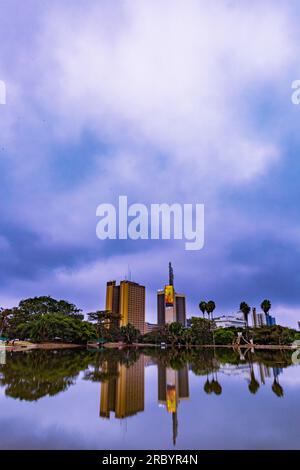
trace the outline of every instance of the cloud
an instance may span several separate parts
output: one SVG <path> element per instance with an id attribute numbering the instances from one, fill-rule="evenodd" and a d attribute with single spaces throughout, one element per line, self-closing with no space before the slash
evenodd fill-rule
<path id="1" fill-rule="evenodd" d="M 280 152 L 275 139 L 255 135 L 252 122 L 248 119 L 244 97 L 250 89 L 276 86 L 280 77 L 284 77 L 286 68 L 295 50 L 289 35 L 290 22 L 285 10 L 280 5 L 271 9 L 256 2 L 250 9 L 238 3 L 209 4 L 193 0 L 187 4 L 180 1 L 124 1 L 118 15 L 113 15 L 105 2 L 83 13 L 82 5 L 56 9 L 47 20 L 41 46 L 43 51 L 51 44 L 41 75 L 41 91 L 46 109 L 52 112 L 57 120 L 56 132 L 60 137 L 73 136 L 88 127 L 109 140 L 131 147 L 136 142 L 149 143 L 157 154 L 163 152 L 169 172 L 183 165 L 187 171 L 199 172 L 205 178 L 214 175 L 219 182 L 240 182 L 261 174 L 278 159 Z M 51 79 L 49 80 L 49 62 L 51 66 Z"/>
<path id="2" fill-rule="evenodd" d="M 284 175 L 285 168 L 298 169 L 287 143 L 290 132 L 296 129 L 294 108 L 290 110 L 290 83 L 298 76 L 296 3 L 255 1 L 247 4 L 234 1 L 216 2 L 169 0 L 134 0 L 69 2 L 29 0 L 25 16 L 13 28 L 18 1 L 5 2 L 5 21 L 0 19 L 0 39 L 3 43 L 0 56 L 0 69 L 7 84 L 7 105 L 0 108 L 1 231 L 0 243 L 2 273 L 1 304 L 7 299 L 42 293 L 52 293 L 75 300 L 88 309 L 99 306 L 107 278 L 123 276 L 130 265 L 138 280 L 148 286 L 150 294 L 149 310 L 154 319 L 156 289 L 165 283 L 167 262 L 171 259 L 175 264 L 178 289 L 189 295 L 189 311 L 194 314 L 199 297 L 213 297 L 223 311 L 234 310 L 242 296 L 249 296 L 249 302 L 258 302 L 266 290 L 282 310 L 300 303 L 295 290 L 297 276 L 288 272 L 288 262 L 296 269 L 299 256 L 297 236 L 300 222 L 294 215 L 298 193 L 290 175 Z M 206 207 L 206 240 L 204 250 L 192 255 L 184 252 L 183 244 L 175 242 L 103 243 L 96 239 L 96 206 L 102 202 L 116 202 L 120 194 L 128 195 L 129 203 L 181 202 L 204 203 Z M 298 144 L 295 140 L 293 151 L 297 154 Z"/>

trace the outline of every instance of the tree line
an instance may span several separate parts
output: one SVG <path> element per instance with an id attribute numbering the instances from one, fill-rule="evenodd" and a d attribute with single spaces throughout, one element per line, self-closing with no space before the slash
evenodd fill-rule
<path id="1" fill-rule="evenodd" d="M 224 345 L 233 344 L 242 328 L 217 328 L 213 318 L 213 313 L 216 307 L 215 301 L 200 302 L 199 307 L 204 317 L 191 317 L 188 328 L 176 322 L 158 327 L 153 331 L 143 334 L 132 325 L 120 326 L 120 316 L 107 310 L 101 310 L 88 313 L 86 321 L 81 310 L 75 305 L 64 300 L 57 300 L 49 296 L 42 296 L 22 300 L 17 307 L 9 309 L 0 309 L 0 336 L 9 340 L 16 339 L 27 340 L 35 342 L 49 342 L 62 341 L 68 343 L 85 344 L 92 341 L 100 343 L 112 342 L 154 344 L 164 343 L 172 347 L 183 346 L 189 347 L 195 345 Z M 255 328 L 250 329 L 247 321 L 247 333 L 251 335 L 255 344 L 290 344 L 297 339 L 300 339 L 300 334 L 294 330 L 279 326 Z M 243 301 L 240 306 L 246 321 L 251 308 Z M 270 301 L 265 300 L 262 304 L 262 308 L 267 315 L 271 307 Z M 206 313 L 209 318 L 204 318 Z"/>

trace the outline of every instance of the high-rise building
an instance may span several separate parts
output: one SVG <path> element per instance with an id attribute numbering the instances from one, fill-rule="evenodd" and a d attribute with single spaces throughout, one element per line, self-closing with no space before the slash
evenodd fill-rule
<path id="1" fill-rule="evenodd" d="M 158 325 L 160 326 L 174 322 L 178 322 L 185 326 L 186 322 L 186 298 L 184 294 L 180 294 L 175 292 L 174 287 L 174 278 L 173 269 L 170 262 L 169 265 L 169 283 L 164 289 L 157 292 L 157 309 Z"/>
<path id="2" fill-rule="evenodd" d="M 259 327 L 268 326 L 272 326 L 276 325 L 276 318 L 267 313 L 267 314 L 262 313 L 258 313 L 257 316 L 257 323 Z"/>
<path id="3" fill-rule="evenodd" d="M 258 313 L 257 316 L 257 323 L 259 327 L 261 327 L 265 326 L 265 321 L 264 314 L 260 313 Z"/>
<path id="4" fill-rule="evenodd" d="M 123 364 L 117 363 L 112 366 L 108 363 L 104 364 L 104 370 L 109 376 L 110 372 L 113 378 L 101 383 L 100 416 L 106 418 L 110 418 L 110 413 L 114 412 L 116 418 L 123 419 L 129 416 L 133 416 L 139 412 L 144 411 L 144 375 L 145 359 L 142 354 L 139 359 L 131 366 L 127 367 Z"/>
<path id="5" fill-rule="evenodd" d="M 274 326 L 276 325 L 276 321 L 275 317 L 271 316 L 268 312 L 266 315 L 266 322 L 267 326 Z"/>
<path id="6" fill-rule="evenodd" d="M 254 306 L 252 309 L 252 317 L 253 327 L 255 327 L 255 329 L 258 325 L 257 320 L 257 316 L 256 309 Z"/>
<path id="7" fill-rule="evenodd" d="M 120 326 L 126 326 L 129 322 L 143 334 L 145 329 L 145 287 L 131 281 L 123 280 L 118 287 L 115 280 L 107 282 L 106 293 L 106 309 L 112 312 L 120 315 Z"/>

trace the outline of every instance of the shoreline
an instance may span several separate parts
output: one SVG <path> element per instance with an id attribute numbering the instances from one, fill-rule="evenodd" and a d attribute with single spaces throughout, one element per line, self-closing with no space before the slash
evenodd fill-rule
<path id="1" fill-rule="evenodd" d="M 4 350 L 10 352 L 16 352 L 34 350 L 50 350 L 67 349 L 71 349 L 84 348 L 86 345 L 81 345 L 69 343 L 32 343 L 24 341 L 19 341 L 12 345 L 8 344 L 0 347 L 0 350 Z"/>
<path id="2" fill-rule="evenodd" d="M 3 350 L 10 352 L 16 352 L 34 350 L 51 350 L 74 349 L 87 349 L 98 350 L 101 346 L 96 343 L 92 343 L 84 345 L 68 343 L 33 343 L 21 341 L 14 345 L 0 346 L 0 351 Z M 268 350 L 295 350 L 299 347 L 290 345 L 260 345 L 256 344 L 250 345 L 245 344 L 241 345 L 218 345 L 208 344 L 206 345 L 191 345 L 187 347 L 182 345 L 173 347 L 173 349 L 180 349 L 184 350 L 189 349 L 196 349 L 213 348 L 218 349 L 222 348 L 233 349 L 245 349 Z M 106 349 L 119 349 L 134 348 L 138 349 L 149 348 L 157 348 L 162 350 L 167 349 L 172 349 L 172 345 L 167 345 L 162 348 L 160 344 L 144 343 L 135 343 L 131 344 L 121 343 L 108 343 L 101 345 Z"/>
<path id="3" fill-rule="evenodd" d="M 182 345 L 173 347 L 177 349 L 192 349 L 215 348 L 243 349 L 249 349 L 280 350 L 295 350 L 299 348 L 297 346 L 287 345 L 264 345 L 254 344 L 249 345 L 245 344 L 241 345 L 233 345 L 235 344 L 227 345 L 217 345 L 210 344 L 206 345 L 191 345 L 187 347 Z M 172 348 L 172 345 L 167 345 L 163 348 L 158 344 L 142 343 L 125 344 L 127 343 L 107 343 L 103 345 L 103 347 L 109 349 L 139 348 L 146 348 L 150 347 L 162 349 L 168 349 Z M 95 350 L 99 348 L 97 344 L 92 344 L 88 347 L 95 347 Z"/>

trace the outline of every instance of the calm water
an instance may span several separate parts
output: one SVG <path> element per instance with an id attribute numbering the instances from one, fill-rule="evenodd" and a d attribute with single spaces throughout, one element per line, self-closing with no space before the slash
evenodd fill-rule
<path id="1" fill-rule="evenodd" d="M 140 449 L 300 449 L 300 409 L 299 405 L 300 385 L 300 367 L 291 364 L 291 352 L 262 352 L 253 354 L 249 350 L 245 355 L 229 350 L 194 350 L 190 352 L 150 351 L 83 351 L 66 350 L 62 351 L 34 351 L 6 355 L 6 364 L 0 365 L 0 448 L 5 449 Z"/>

